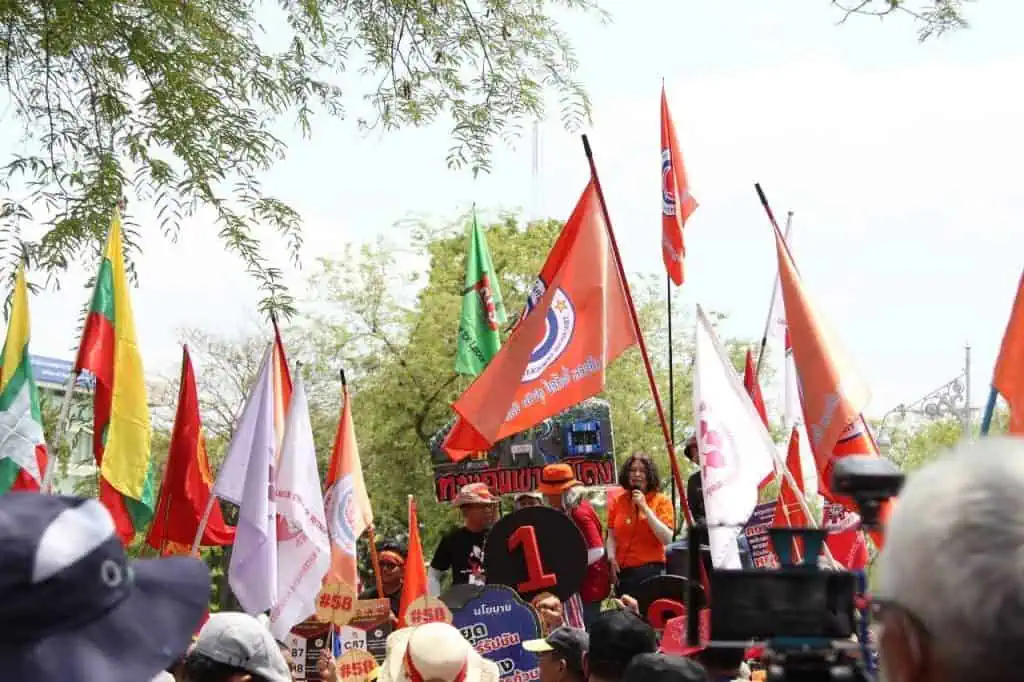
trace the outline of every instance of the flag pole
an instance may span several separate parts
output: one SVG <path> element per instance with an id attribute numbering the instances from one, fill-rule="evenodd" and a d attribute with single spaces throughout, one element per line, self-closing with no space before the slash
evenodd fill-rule
<path id="1" fill-rule="evenodd" d="M 996 405 L 998 393 L 997 389 L 993 386 L 990 390 L 981 422 L 980 431 L 980 436 L 987 436 L 990 430 L 995 407 Z"/>
<path id="2" fill-rule="evenodd" d="M 74 389 L 80 373 L 73 369 L 68 378 L 59 415 L 56 442 L 56 446 L 53 452 L 48 452 L 47 464 L 41 487 L 43 493 L 53 493 L 53 481 L 58 463 L 59 453 L 66 440 L 70 417 L 70 411 L 73 400 Z"/>
<path id="3" fill-rule="evenodd" d="M 387 597 L 384 593 L 383 584 L 378 553 L 376 545 L 376 538 L 374 528 L 371 524 L 367 529 L 367 536 L 372 566 L 374 572 L 378 598 L 382 599 Z"/>
<path id="4" fill-rule="evenodd" d="M 755 367 L 755 378 L 759 378 L 763 358 L 766 348 L 768 334 L 771 327 L 771 322 L 774 312 L 774 305 L 779 284 L 779 275 L 777 270 L 773 283 L 771 298 L 767 316 Z M 788 243 L 794 212 L 790 210 L 787 215 L 785 230 L 783 234 L 783 239 Z"/>
<path id="5" fill-rule="evenodd" d="M 674 378 L 672 300 L 672 281 L 670 276 L 666 274 L 667 301 L 668 367 L 669 403 L 669 420 L 671 448 L 675 453 L 676 445 L 676 432 Z M 671 501 L 675 510 L 677 497 L 675 485 L 671 489 Z M 674 541 L 678 534 L 678 524 L 674 522 L 672 537 Z"/>
<path id="6" fill-rule="evenodd" d="M 590 168 L 592 181 L 599 200 L 606 227 L 606 232 L 613 252 L 615 264 L 625 293 L 631 319 L 646 372 L 652 396 L 658 415 L 669 460 L 673 479 L 678 490 L 681 506 L 688 523 L 693 523 L 687 501 L 685 485 L 682 478 L 664 408 L 660 396 L 644 338 L 640 327 L 639 320 L 615 237 L 592 151 L 587 137 L 584 133 L 582 137 L 584 149 Z"/>

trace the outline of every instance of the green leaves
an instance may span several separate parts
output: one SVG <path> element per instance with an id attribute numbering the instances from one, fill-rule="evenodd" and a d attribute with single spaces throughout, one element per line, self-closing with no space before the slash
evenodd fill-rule
<path id="1" fill-rule="evenodd" d="M 593 0 L 435 0 L 426 4 L 415 0 L 281 0 L 271 7 L 242 0 L 94 0 L 79 2 L 13 0 L 1 6 L 0 82 L 7 90 L 23 132 L 25 151 L 9 153 L 0 175 L 10 196 L 0 198 L 0 270 L 13 268 L 24 225 L 42 223 L 48 228 L 41 239 L 27 243 L 34 266 L 55 279 L 75 261 L 91 262 L 108 226 L 111 208 L 123 196 L 134 201 L 153 204 L 163 236 L 175 239 L 185 219 L 209 220 L 224 245 L 260 283 L 262 311 L 291 316 L 296 310 L 278 269 L 284 264 L 264 254 L 260 245 L 268 229 L 284 238 L 287 259 L 297 261 L 302 242 L 300 215 L 260 186 L 259 177 L 286 153 L 285 143 L 271 131 L 280 118 L 292 115 L 303 135 L 312 135 L 314 113 L 343 116 L 346 104 L 364 99 L 370 112 L 357 118 L 363 129 L 427 125 L 443 117 L 450 119 L 453 143 L 447 159 L 452 167 L 487 172 L 494 140 L 515 140 L 525 123 L 543 115 L 547 90 L 559 97 L 562 121 L 572 130 L 589 120 L 591 102 L 572 76 L 577 66 L 567 39 L 549 13 L 562 7 L 599 14 Z M 364 78 L 343 92 L 339 84 L 353 60 Z M 132 240 L 129 254 L 140 247 Z"/>

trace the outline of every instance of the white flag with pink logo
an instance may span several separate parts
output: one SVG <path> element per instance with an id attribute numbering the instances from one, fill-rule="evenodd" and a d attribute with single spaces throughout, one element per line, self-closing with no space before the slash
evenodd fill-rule
<path id="1" fill-rule="evenodd" d="M 702 309 L 698 305 L 694 373 L 694 402 L 697 424 L 697 438 L 712 562 L 714 569 L 741 569 L 737 537 L 752 514 L 758 499 L 758 485 L 773 469 L 778 453 L 748 394 Z"/>
<path id="2" fill-rule="evenodd" d="M 307 401 L 302 380 L 299 376 L 295 382 L 285 424 L 280 463 L 276 480 L 276 494 L 277 578 L 276 601 L 270 611 L 270 630 L 278 640 L 283 641 L 293 627 L 315 613 L 317 596 L 330 564 L 330 545 Z"/>

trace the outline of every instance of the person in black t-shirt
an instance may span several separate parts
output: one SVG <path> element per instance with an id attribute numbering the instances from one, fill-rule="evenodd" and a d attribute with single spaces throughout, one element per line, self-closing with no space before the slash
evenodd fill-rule
<path id="1" fill-rule="evenodd" d="M 431 594 L 437 596 L 441 591 L 441 582 L 445 572 L 451 571 L 452 585 L 469 584 L 484 585 L 484 546 L 487 535 L 496 518 L 498 500 L 484 483 L 473 483 L 462 487 L 452 504 L 461 510 L 464 522 L 463 526 L 444 535 L 435 552 L 429 568 L 428 577 Z"/>
<path id="2" fill-rule="evenodd" d="M 391 613 L 395 618 L 399 614 L 401 595 L 404 577 L 404 568 L 407 556 L 406 547 L 394 541 L 384 541 L 377 544 L 378 564 L 379 564 L 384 595 L 390 602 Z M 369 588 L 359 595 L 359 599 L 378 599 L 376 581 L 372 580 Z"/>

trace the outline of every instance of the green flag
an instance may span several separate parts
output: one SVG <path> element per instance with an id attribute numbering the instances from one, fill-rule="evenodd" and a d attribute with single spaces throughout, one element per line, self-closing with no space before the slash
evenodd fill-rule
<path id="1" fill-rule="evenodd" d="M 465 287 L 463 292 L 457 348 L 456 373 L 475 376 L 480 374 L 501 347 L 499 326 L 507 321 L 497 276 L 494 270 L 484 234 L 480 228 L 474 213 L 466 264 Z"/>

